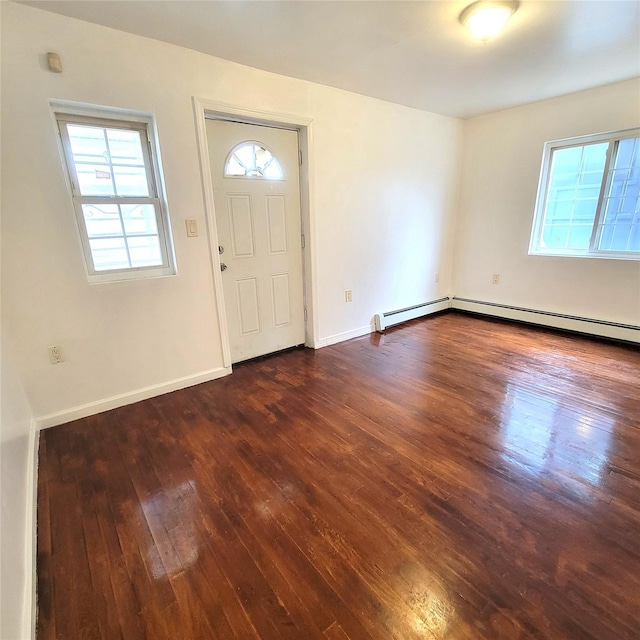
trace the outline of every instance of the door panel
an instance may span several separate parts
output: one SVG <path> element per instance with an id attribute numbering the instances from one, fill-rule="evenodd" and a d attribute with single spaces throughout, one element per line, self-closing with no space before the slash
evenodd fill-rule
<path id="1" fill-rule="evenodd" d="M 287 249 L 286 236 L 286 226 L 285 201 L 283 196 L 274 196 L 267 196 L 266 203 L 268 230 L 269 251 L 271 255 L 286 253 Z"/>
<path id="2" fill-rule="evenodd" d="M 274 326 L 281 327 L 290 324 L 291 317 L 290 314 L 291 303 L 289 293 L 289 274 L 285 273 L 286 274 L 272 275 L 271 278 L 272 304 L 273 312 Z"/>
<path id="3" fill-rule="evenodd" d="M 224 250 L 220 260 L 228 267 L 222 274 L 225 305 L 232 359 L 233 363 L 304 343 L 304 313 L 298 151 L 297 133 L 293 131 L 214 120 L 207 120 L 207 133 L 213 184 L 216 223 L 219 244 Z M 234 149 L 245 141 L 256 146 L 236 152 L 233 163 L 234 174 L 238 172 L 238 158 L 248 166 L 252 160 L 258 165 L 272 154 L 283 169 L 284 179 L 271 179 L 258 175 L 263 168 L 253 168 L 251 176 L 237 175 L 225 176 L 225 163 Z M 273 168 L 263 171 L 264 175 L 279 175 Z M 266 149 L 269 153 L 260 152 L 260 148 Z"/>
<path id="4" fill-rule="evenodd" d="M 255 334 L 260 331 L 259 318 L 258 287 L 256 278 L 248 278 L 235 281 L 236 289 L 238 311 L 238 315 L 240 323 L 240 335 L 245 336 L 251 334 Z"/>
<path id="5" fill-rule="evenodd" d="M 231 235 L 234 258 L 250 258 L 254 256 L 254 247 L 253 224 L 251 206 L 251 200 L 249 195 L 235 194 L 228 194 L 228 212 L 230 220 Z"/>

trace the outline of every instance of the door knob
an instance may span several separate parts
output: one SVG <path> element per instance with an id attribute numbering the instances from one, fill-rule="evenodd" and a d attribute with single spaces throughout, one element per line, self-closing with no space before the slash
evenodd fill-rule
<path id="1" fill-rule="evenodd" d="M 225 263 L 221 263 L 220 266 L 221 271 L 225 271 L 227 269 L 227 265 Z"/>

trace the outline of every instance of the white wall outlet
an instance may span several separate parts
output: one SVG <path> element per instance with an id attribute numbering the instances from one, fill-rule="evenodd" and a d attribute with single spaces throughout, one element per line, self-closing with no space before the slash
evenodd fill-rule
<path id="1" fill-rule="evenodd" d="M 439 283 L 440 277 L 440 275 L 438 271 L 435 275 L 435 283 Z"/>
<path id="2" fill-rule="evenodd" d="M 65 358 L 63 352 L 61 348 L 56 346 L 48 347 L 49 358 L 51 364 L 56 364 L 64 362 Z"/>
<path id="3" fill-rule="evenodd" d="M 352 302 L 352 290 L 346 290 L 345 293 L 345 302 L 349 303 Z"/>
<path id="4" fill-rule="evenodd" d="M 496 285 L 500 283 L 500 275 L 498 274 L 494 274 L 493 277 L 493 284 Z"/>

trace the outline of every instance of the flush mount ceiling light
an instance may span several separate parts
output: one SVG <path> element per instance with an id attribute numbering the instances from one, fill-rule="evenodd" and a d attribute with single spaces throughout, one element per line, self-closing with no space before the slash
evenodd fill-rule
<path id="1" fill-rule="evenodd" d="M 459 21 L 470 30 L 473 37 L 485 42 L 496 35 L 502 30 L 509 19 L 518 8 L 518 4 L 517 0 L 480 0 L 470 5 L 463 10 L 459 17 Z"/>

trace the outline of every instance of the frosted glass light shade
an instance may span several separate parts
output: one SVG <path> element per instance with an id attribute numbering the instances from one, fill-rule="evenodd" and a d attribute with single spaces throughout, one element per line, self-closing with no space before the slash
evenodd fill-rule
<path id="1" fill-rule="evenodd" d="M 497 35 L 504 27 L 506 23 L 516 10 L 518 6 L 518 2 L 514 0 L 481 0 L 468 6 L 460 15 L 459 19 L 462 24 L 467 27 L 474 38 L 485 41 Z"/>

